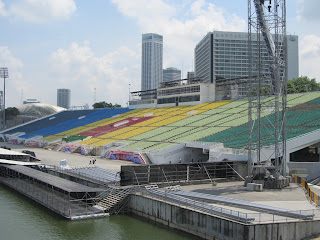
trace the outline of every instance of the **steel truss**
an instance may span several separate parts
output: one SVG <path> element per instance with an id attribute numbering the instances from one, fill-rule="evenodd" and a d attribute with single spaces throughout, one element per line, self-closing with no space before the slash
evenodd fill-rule
<path id="1" fill-rule="evenodd" d="M 286 174 L 286 113 L 287 91 L 287 65 L 286 57 L 287 53 L 286 38 L 286 0 L 248 0 L 248 28 L 249 84 L 249 119 L 248 123 L 249 131 L 249 147 L 248 176 L 252 179 L 264 173 L 271 173 L 277 180 Z M 266 69 L 266 59 L 269 65 Z"/>

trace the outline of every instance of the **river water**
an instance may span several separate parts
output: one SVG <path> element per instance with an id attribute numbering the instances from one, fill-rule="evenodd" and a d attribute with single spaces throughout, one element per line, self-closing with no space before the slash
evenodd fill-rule
<path id="1" fill-rule="evenodd" d="M 80 240 L 100 240 L 104 239 L 117 240 L 179 240 L 192 239 L 193 237 L 178 231 L 173 230 L 161 225 L 153 223 L 149 223 L 140 218 L 126 215 L 120 215 L 103 218 L 77 221 L 70 221 L 63 218 L 20 194 L 0 184 L 0 240 L 71 240 L 75 239 Z"/>

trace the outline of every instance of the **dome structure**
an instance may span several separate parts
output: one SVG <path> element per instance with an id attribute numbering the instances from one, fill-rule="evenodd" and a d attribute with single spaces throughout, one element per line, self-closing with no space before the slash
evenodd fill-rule
<path id="1" fill-rule="evenodd" d="M 17 107 L 20 113 L 20 116 L 27 116 L 32 117 L 39 118 L 52 114 L 62 111 L 67 110 L 64 108 L 48 104 L 40 103 L 31 103 L 29 104 L 25 104 L 18 107 Z"/>

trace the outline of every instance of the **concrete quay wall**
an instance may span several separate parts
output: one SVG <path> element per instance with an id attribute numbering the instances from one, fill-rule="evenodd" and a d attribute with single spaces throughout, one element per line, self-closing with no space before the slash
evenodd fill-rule
<path id="1" fill-rule="evenodd" d="M 233 239 L 238 240 L 252 240 L 256 239 L 263 240 L 296 240 L 311 237 L 320 234 L 320 221 L 304 221 L 280 223 L 256 224 L 245 224 L 217 216 L 209 215 L 205 213 L 195 211 L 167 202 L 140 195 L 131 195 L 128 205 L 129 212 L 162 224 L 194 235 L 204 239 L 213 240 L 229 240 Z"/>

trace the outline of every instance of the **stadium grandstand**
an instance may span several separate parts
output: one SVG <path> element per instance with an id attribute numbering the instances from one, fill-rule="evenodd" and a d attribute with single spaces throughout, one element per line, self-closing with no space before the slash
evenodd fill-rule
<path id="1" fill-rule="evenodd" d="M 248 100 L 244 99 L 232 100 L 211 101 L 196 105 L 167 106 L 160 108 L 140 108 L 132 109 L 126 108 L 91 110 L 62 111 L 7 130 L 1 133 L 13 143 L 39 147 L 51 147 L 57 150 L 96 155 L 107 158 L 133 161 L 137 163 L 153 163 L 157 164 L 168 163 L 212 162 L 219 161 L 247 161 L 248 137 Z M 287 118 L 288 159 L 292 161 L 299 161 L 298 152 L 304 149 L 314 148 L 319 157 L 320 127 L 320 92 L 313 92 L 288 95 L 287 102 L 288 109 Z M 263 149 L 267 154 L 273 134 L 267 127 L 261 130 Z M 263 114 L 269 118 L 262 118 L 262 122 L 272 118 L 272 111 L 266 109 Z M 263 101 L 273 101 L 273 97 L 266 97 Z M 264 125 L 271 126 L 272 121 Z M 315 161 L 320 161 L 318 156 Z"/>

